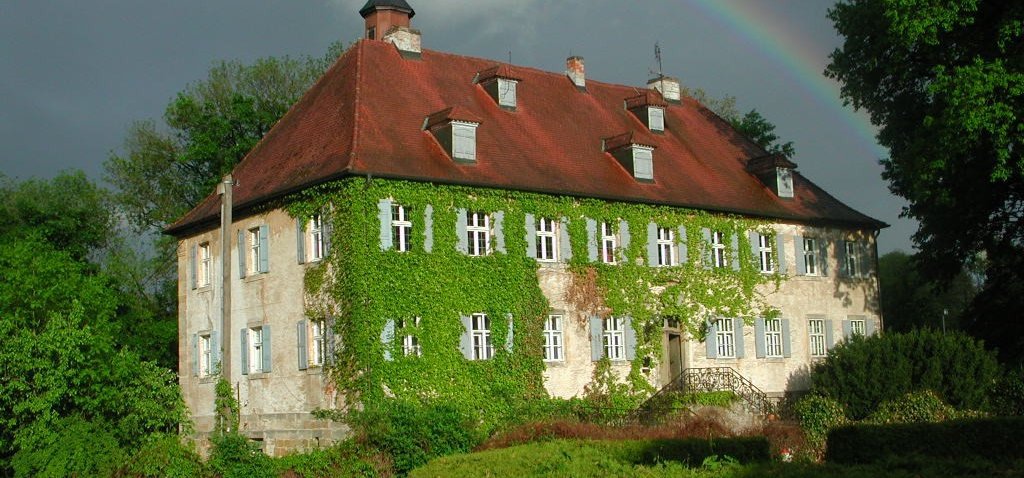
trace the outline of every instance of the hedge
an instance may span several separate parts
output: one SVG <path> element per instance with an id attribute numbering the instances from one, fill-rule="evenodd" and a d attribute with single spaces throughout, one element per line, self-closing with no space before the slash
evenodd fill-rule
<path id="1" fill-rule="evenodd" d="M 859 464 L 874 463 L 914 456 L 921 457 L 948 458 L 953 456 L 965 458 L 973 457 L 995 461 L 1024 460 L 1024 440 L 1020 440 L 1024 427 L 1024 418 L 1018 417 L 985 419 L 957 420 L 938 423 L 917 423 L 878 425 L 862 424 L 839 427 L 829 432 L 825 457 L 827 461 L 842 464 Z"/>

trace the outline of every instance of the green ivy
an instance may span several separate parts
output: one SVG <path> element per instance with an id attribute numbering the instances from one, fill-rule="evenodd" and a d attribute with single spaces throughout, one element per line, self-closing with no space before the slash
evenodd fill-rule
<path id="1" fill-rule="evenodd" d="M 633 389 L 651 390 L 642 368 L 645 356 L 653 368 L 661 358 L 661 317 L 675 316 L 694 337 L 703 339 L 706 321 L 714 317 L 775 316 L 757 291 L 758 286 L 774 282 L 777 287 L 783 276 L 759 273 L 745 230 L 770 231 L 766 222 L 685 209 L 491 189 L 374 179 L 351 178 L 308 189 L 289 200 L 286 207 L 293 218 L 321 214 L 332 229 L 331 249 L 323 263 L 308 267 L 305 280 L 307 314 L 312 318 L 333 317 L 341 342 L 330 374 L 350 404 L 358 403 L 367 411 L 383 405 L 390 399 L 454 402 L 478 413 L 482 424 L 495 425 L 509 418 L 521 401 L 547 396 L 543 385 L 542 328 L 549 306 L 537 280 L 538 262 L 526 256 L 525 217 L 527 213 L 540 217 L 567 218 L 572 251 L 569 267 L 577 284 L 592 281 L 599 295 L 593 304 L 575 304 L 600 314 L 630 315 L 639 343 L 629 378 Z M 507 252 L 472 258 L 456 250 L 456 217 L 459 207 L 471 211 L 504 212 L 504 237 Z M 586 219 L 628 222 L 633 239 L 624 252 L 630 260 L 613 266 L 588 262 Z M 654 268 L 646 266 L 646 230 L 651 220 L 664 227 L 686 226 L 688 261 L 676 267 Z M 378 200 L 388 198 L 413 210 L 413 247 L 410 252 L 382 251 L 379 244 Z M 457 345 L 464 330 L 458 317 L 478 312 L 489 314 L 496 357 L 487 361 L 466 361 Z M 725 232 L 728 246 L 736 235 L 741 269 L 703 267 L 698 259 L 708 248 L 699 231 L 703 228 Z M 421 326 L 396 332 L 387 361 L 380 334 L 388 320 L 411 322 L 413 317 L 421 317 Z M 429 205 L 433 207 L 433 249 L 429 254 L 424 249 L 423 210 Z M 401 352 L 401 335 L 416 334 L 423 352 L 421 357 L 404 357 Z M 507 313 L 515 323 L 513 351 L 504 351 Z"/>

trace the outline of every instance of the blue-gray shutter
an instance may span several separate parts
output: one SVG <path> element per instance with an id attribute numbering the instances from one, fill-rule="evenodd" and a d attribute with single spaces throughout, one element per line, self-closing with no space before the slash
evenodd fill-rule
<path id="1" fill-rule="evenodd" d="M 658 266 L 658 246 L 657 242 L 658 236 L 658 225 L 651 221 L 647 226 L 647 234 L 648 238 L 647 243 L 647 251 L 648 265 L 652 267 Z"/>
<path id="2" fill-rule="evenodd" d="M 392 361 L 392 344 L 395 337 L 395 323 L 394 319 L 387 319 L 381 332 L 380 339 L 383 350 L 383 357 L 385 361 Z"/>
<path id="3" fill-rule="evenodd" d="M 272 360 L 271 345 L 271 330 L 269 325 L 262 326 L 263 343 L 261 360 L 262 364 L 261 372 L 266 373 L 271 371 Z"/>
<path id="4" fill-rule="evenodd" d="M 237 251 L 239 268 L 239 277 L 242 278 L 246 277 L 246 261 L 247 251 L 245 245 L 246 245 L 245 230 L 238 230 L 238 247 Z"/>
<path id="5" fill-rule="evenodd" d="M 783 275 L 787 274 L 787 267 L 785 259 L 785 235 L 778 233 L 776 235 L 776 242 L 775 255 L 778 266 L 777 273 Z M 799 262 L 801 258 L 796 258 L 797 262 Z"/>
<path id="6" fill-rule="evenodd" d="M 831 350 L 835 345 L 833 325 L 833 321 L 831 319 L 827 319 L 824 321 L 825 331 L 825 337 L 827 350 Z"/>
<path id="7" fill-rule="evenodd" d="M 755 318 L 754 324 L 755 330 L 755 354 L 756 358 L 765 358 L 766 356 L 765 319 L 761 318 Z"/>
<path id="8" fill-rule="evenodd" d="M 592 360 L 595 361 L 600 360 L 604 355 L 603 332 L 603 323 L 601 318 L 595 315 L 590 317 L 589 321 L 590 329 L 591 352 Z"/>
<path id="9" fill-rule="evenodd" d="M 703 266 L 706 270 L 714 267 L 713 258 L 712 231 L 708 228 L 702 228 L 701 230 L 703 241 L 701 249 L 703 250 L 702 259 Z"/>
<path id="10" fill-rule="evenodd" d="M 296 323 L 297 341 L 298 370 L 307 370 L 308 366 L 307 326 L 306 320 L 301 320 Z"/>
<path id="11" fill-rule="evenodd" d="M 783 357 L 790 358 L 792 354 L 791 334 L 790 329 L 790 320 L 785 318 L 781 320 L 782 347 Z"/>
<path id="12" fill-rule="evenodd" d="M 325 351 L 325 362 L 328 364 L 334 364 L 335 344 L 335 336 L 334 332 L 335 322 L 334 318 L 331 317 L 325 320 L 324 329 L 326 350 Z"/>
<path id="13" fill-rule="evenodd" d="M 852 325 L 850 320 L 842 320 L 842 332 L 844 340 L 849 339 L 852 334 Z"/>
<path id="14" fill-rule="evenodd" d="M 305 221 L 304 221 L 296 217 L 296 242 L 297 260 L 298 264 L 304 264 L 306 260 L 305 247 Z"/>
<path id="15" fill-rule="evenodd" d="M 706 354 L 707 358 L 712 359 L 717 358 L 717 327 L 715 321 L 707 321 L 706 348 Z"/>
<path id="16" fill-rule="evenodd" d="M 504 215 L 503 211 L 497 211 L 493 214 L 494 220 L 494 226 L 495 248 L 497 252 L 504 254 L 506 253 L 505 238 L 503 229 Z"/>
<path id="17" fill-rule="evenodd" d="M 737 271 L 740 270 L 740 266 L 738 234 L 735 233 L 731 235 L 732 245 L 731 246 L 732 264 L 732 269 Z"/>
<path id="18" fill-rule="evenodd" d="M 837 241 L 836 254 L 838 263 L 839 273 L 840 277 L 850 277 L 850 272 L 847 267 L 846 254 L 846 241 L 842 240 Z"/>
<path id="19" fill-rule="evenodd" d="M 818 259 L 819 265 L 820 274 L 823 276 L 827 276 L 829 272 L 828 271 L 829 258 L 828 251 L 828 241 L 822 240 L 817 240 L 820 251 Z"/>
<path id="20" fill-rule="evenodd" d="M 744 327 L 744 322 L 742 318 L 734 318 L 734 333 L 735 355 L 736 358 L 745 358 L 745 347 L 743 327 Z"/>
<path id="21" fill-rule="evenodd" d="M 627 262 L 630 260 L 627 256 L 627 250 L 629 247 L 631 241 L 631 237 L 628 222 L 623 220 L 619 222 L 620 252 L 620 257 L 623 262 Z"/>
<path id="22" fill-rule="evenodd" d="M 269 272 L 269 229 L 267 225 L 261 225 L 259 228 L 259 239 L 260 243 L 259 252 L 259 272 L 264 273 Z"/>
<path id="23" fill-rule="evenodd" d="M 807 275 L 805 254 L 804 247 L 804 241 L 802 236 L 794 236 L 794 240 L 795 262 L 797 275 Z M 820 258 L 818 262 L 821 262 Z M 818 265 L 820 269 L 820 264 L 818 264 Z"/>
<path id="24" fill-rule="evenodd" d="M 210 338 L 211 362 L 211 373 L 218 370 L 221 360 L 221 344 L 218 330 L 211 331 Z"/>
<path id="25" fill-rule="evenodd" d="M 526 253 L 529 258 L 537 258 L 536 241 L 536 221 L 533 214 L 525 214 L 526 246 Z"/>
<path id="26" fill-rule="evenodd" d="M 333 223 L 330 215 L 321 215 L 322 225 L 323 254 L 326 258 L 330 253 L 333 235 Z"/>
<path id="27" fill-rule="evenodd" d="M 636 333 L 633 327 L 631 317 L 624 317 L 624 330 L 625 356 L 626 360 L 631 361 L 636 358 L 636 352 L 637 342 Z"/>
<path id="28" fill-rule="evenodd" d="M 384 251 L 392 249 L 393 245 L 392 230 L 392 201 L 389 199 L 382 199 L 377 202 L 378 208 L 378 217 L 380 225 L 379 233 L 380 249 Z"/>
<path id="29" fill-rule="evenodd" d="M 558 231 L 559 261 L 568 262 L 572 257 L 572 250 L 570 237 L 568 227 L 568 218 L 562 217 L 558 227 Z"/>
<path id="30" fill-rule="evenodd" d="M 248 354 L 248 328 L 243 328 L 240 332 L 240 357 L 241 371 L 243 375 L 248 375 L 249 371 Z"/>
<path id="31" fill-rule="evenodd" d="M 428 253 L 432 252 L 434 238 L 433 237 L 433 206 L 428 204 L 424 209 L 424 251 Z"/>
<path id="32" fill-rule="evenodd" d="M 197 245 L 193 244 L 190 249 L 189 269 L 190 283 L 190 289 L 197 289 Z"/>
<path id="33" fill-rule="evenodd" d="M 464 330 L 463 334 L 460 337 L 460 350 L 465 358 L 471 360 L 473 359 L 473 348 L 471 326 L 472 328 L 471 316 L 462 316 L 460 317 Z"/>
<path id="34" fill-rule="evenodd" d="M 598 260 L 598 248 L 597 225 L 595 220 L 588 218 L 586 219 L 587 241 L 588 261 L 595 262 Z"/>
<path id="35" fill-rule="evenodd" d="M 678 226 L 678 245 L 679 263 L 682 264 L 688 262 L 688 247 L 686 230 L 685 226 Z"/>
<path id="36" fill-rule="evenodd" d="M 193 334 L 192 339 L 192 376 L 199 376 L 199 352 L 198 341 L 199 339 L 198 334 Z"/>
<path id="37" fill-rule="evenodd" d="M 467 210 L 462 208 L 456 210 L 456 249 L 466 255 L 468 252 L 467 221 Z"/>
<path id="38" fill-rule="evenodd" d="M 506 314 L 507 324 L 507 333 L 506 337 L 505 350 L 510 353 L 512 352 L 514 343 L 514 323 L 512 314 Z"/>
<path id="39" fill-rule="evenodd" d="M 748 231 L 748 237 L 750 244 L 752 256 L 754 259 L 754 263 L 758 265 L 760 264 L 760 259 L 759 240 L 760 234 L 755 231 Z"/>
<path id="40" fill-rule="evenodd" d="M 869 318 L 865 318 L 865 336 L 873 336 L 876 332 L 876 328 L 875 321 Z"/>
<path id="41" fill-rule="evenodd" d="M 869 277 L 872 268 L 871 265 L 870 249 L 865 241 L 857 242 L 860 255 L 859 257 L 860 261 L 860 271 L 862 277 Z"/>

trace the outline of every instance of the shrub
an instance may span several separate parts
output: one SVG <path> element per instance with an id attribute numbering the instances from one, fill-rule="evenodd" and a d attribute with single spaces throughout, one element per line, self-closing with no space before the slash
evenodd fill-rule
<path id="1" fill-rule="evenodd" d="M 930 330 L 918 330 L 904 334 L 888 334 L 864 338 L 855 337 L 838 345 L 821 364 L 816 365 L 812 371 L 812 392 L 833 398 L 843 404 L 849 417 L 858 420 L 869 416 L 880 403 L 898 398 L 912 391 L 932 390 L 953 407 L 959 409 L 986 409 L 988 393 L 997 376 L 999 368 L 994 354 L 985 350 L 980 341 L 959 333 L 946 334 Z"/>
<path id="2" fill-rule="evenodd" d="M 17 477 L 61 478 L 68 476 L 110 476 L 125 457 L 115 436 L 105 424 L 88 421 L 78 417 L 62 418 L 47 424 L 38 422 L 32 426 L 17 433 L 16 440 L 18 451 L 14 454 L 11 464 Z"/>
<path id="3" fill-rule="evenodd" d="M 927 390 L 919 392 L 911 392 L 897 399 L 884 402 L 867 418 L 868 422 L 881 424 L 894 423 L 906 423 L 939 422 L 954 418 L 958 415 L 953 408 L 945 403 L 933 391 Z"/>
<path id="4" fill-rule="evenodd" d="M 820 450 L 824 447 L 828 433 L 834 428 L 843 424 L 847 421 L 843 405 L 837 401 L 833 399 L 816 395 L 808 395 L 796 403 L 793 408 L 799 422 L 806 435 L 808 443 L 813 448 Z"/>
<path id="5" fill-rule="evenodd" d="M 118 477 L 142 478 L 189 478 L 201 476 L 205 473 L 205 468 L 200 457 L 190 443 L 187 447 L 179 437 L 174 435 L 158 435 L 153 437 L 132 455 L 117 474 Z"/>
<path id="6" fill-rule="evenodd" d="M 211 436 L 210 440 L 212 445 L 209 459 L 207 463 L 210 469 L 222 478 L 274 478 L 271 458 L 266 455 L 249 438 L 237 433 L 224 433 Z"/>
<path id="7" fill-rule="evenodd" d="M 352 441 L 347 440 L 325 449 L 312 450 L 304 453 L 288 455 L 274 460 L 278 476 L 293 478 L 361 477 L 376 476 L 376 470 L 365 458 L 366 452 Z"/>
<path id="8" fill-rule="evenodd" d="M 837 428 L 829 433 L 826 460 L 844 464 L 873 463 L 913 456 L 947 459 L 952 456 L 962 460 L 975 458 L 1003 462 L 1024 459 L 1024 442 L 1018 438 L 1024 427 L 1024 417 L 945 421 L 941 423 L 890 424 L 886 425 L 868 424 L 851 425 Z"/>
<path id="9" fill-rule="evenodd" d="M 1020 416 L 1024 415 L 1024 367 L 1017 367 L 1006 372 L 997 382 L 992 394 L 992 410 L 994 414 L 1005 416 Z"/>
<path id="10" fill-rule="evenodd" d="M 705 417 L 693 417 L 673 423 L 655 426 L 642 426 L 636 425 L 616 427 L 584 422 L 562 420 L 525 424 L 495 435 L 483 442 L 476 450 L 483 450 L 509 447 L 527 443 L 550 441 L 560 439 L 616 440 L 673 440 L 693 438 L 712 439 L 732 437 L 733 433 L 719 421 Z"/>
<path id="11" fill-rule="evenodd" d="M 369 445 L 377 448 L 391 455 L 395 472 L 403 474 L 425 463 L 431 458 L 468 451 L 481 440 L 477 435 L 475 422 L 471 415 L 450 404 L 445 403 L 424 405 L 396 400 L 377 412 L 364 412 L 353 420 L 363 432 L 362 439 Z"/>

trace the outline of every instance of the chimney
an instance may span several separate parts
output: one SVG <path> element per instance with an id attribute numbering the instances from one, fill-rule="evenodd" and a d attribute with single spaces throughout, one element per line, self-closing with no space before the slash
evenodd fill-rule
<path id="1" fill-rule="evenodd" d="M 671 77 L 662 75 L 648 81 L 648 87 L 660 92 L 666 101 L 675 104 L 681 103 L 681 92 L 680 83 L 678 79 Z"/>
<path id="2" fill-rule="evenodd" d="M 566 74 L 572 81 L 579 90 L 584 91 L 586 90 L 586 82 L 585 73 L 584 58 L 579 56 L 572 56 L 567 59 L 567 65 Z"/>
<path id="3" fill-rule="evenodd" d="M 365 20 L 365 38 L 373 40 L 381 40 L 394 27 L 401 27 L 410 28 L 411 18 L 415 15 L 415 11 L 403 0 L 370 0 L 358 11 Z"/>

